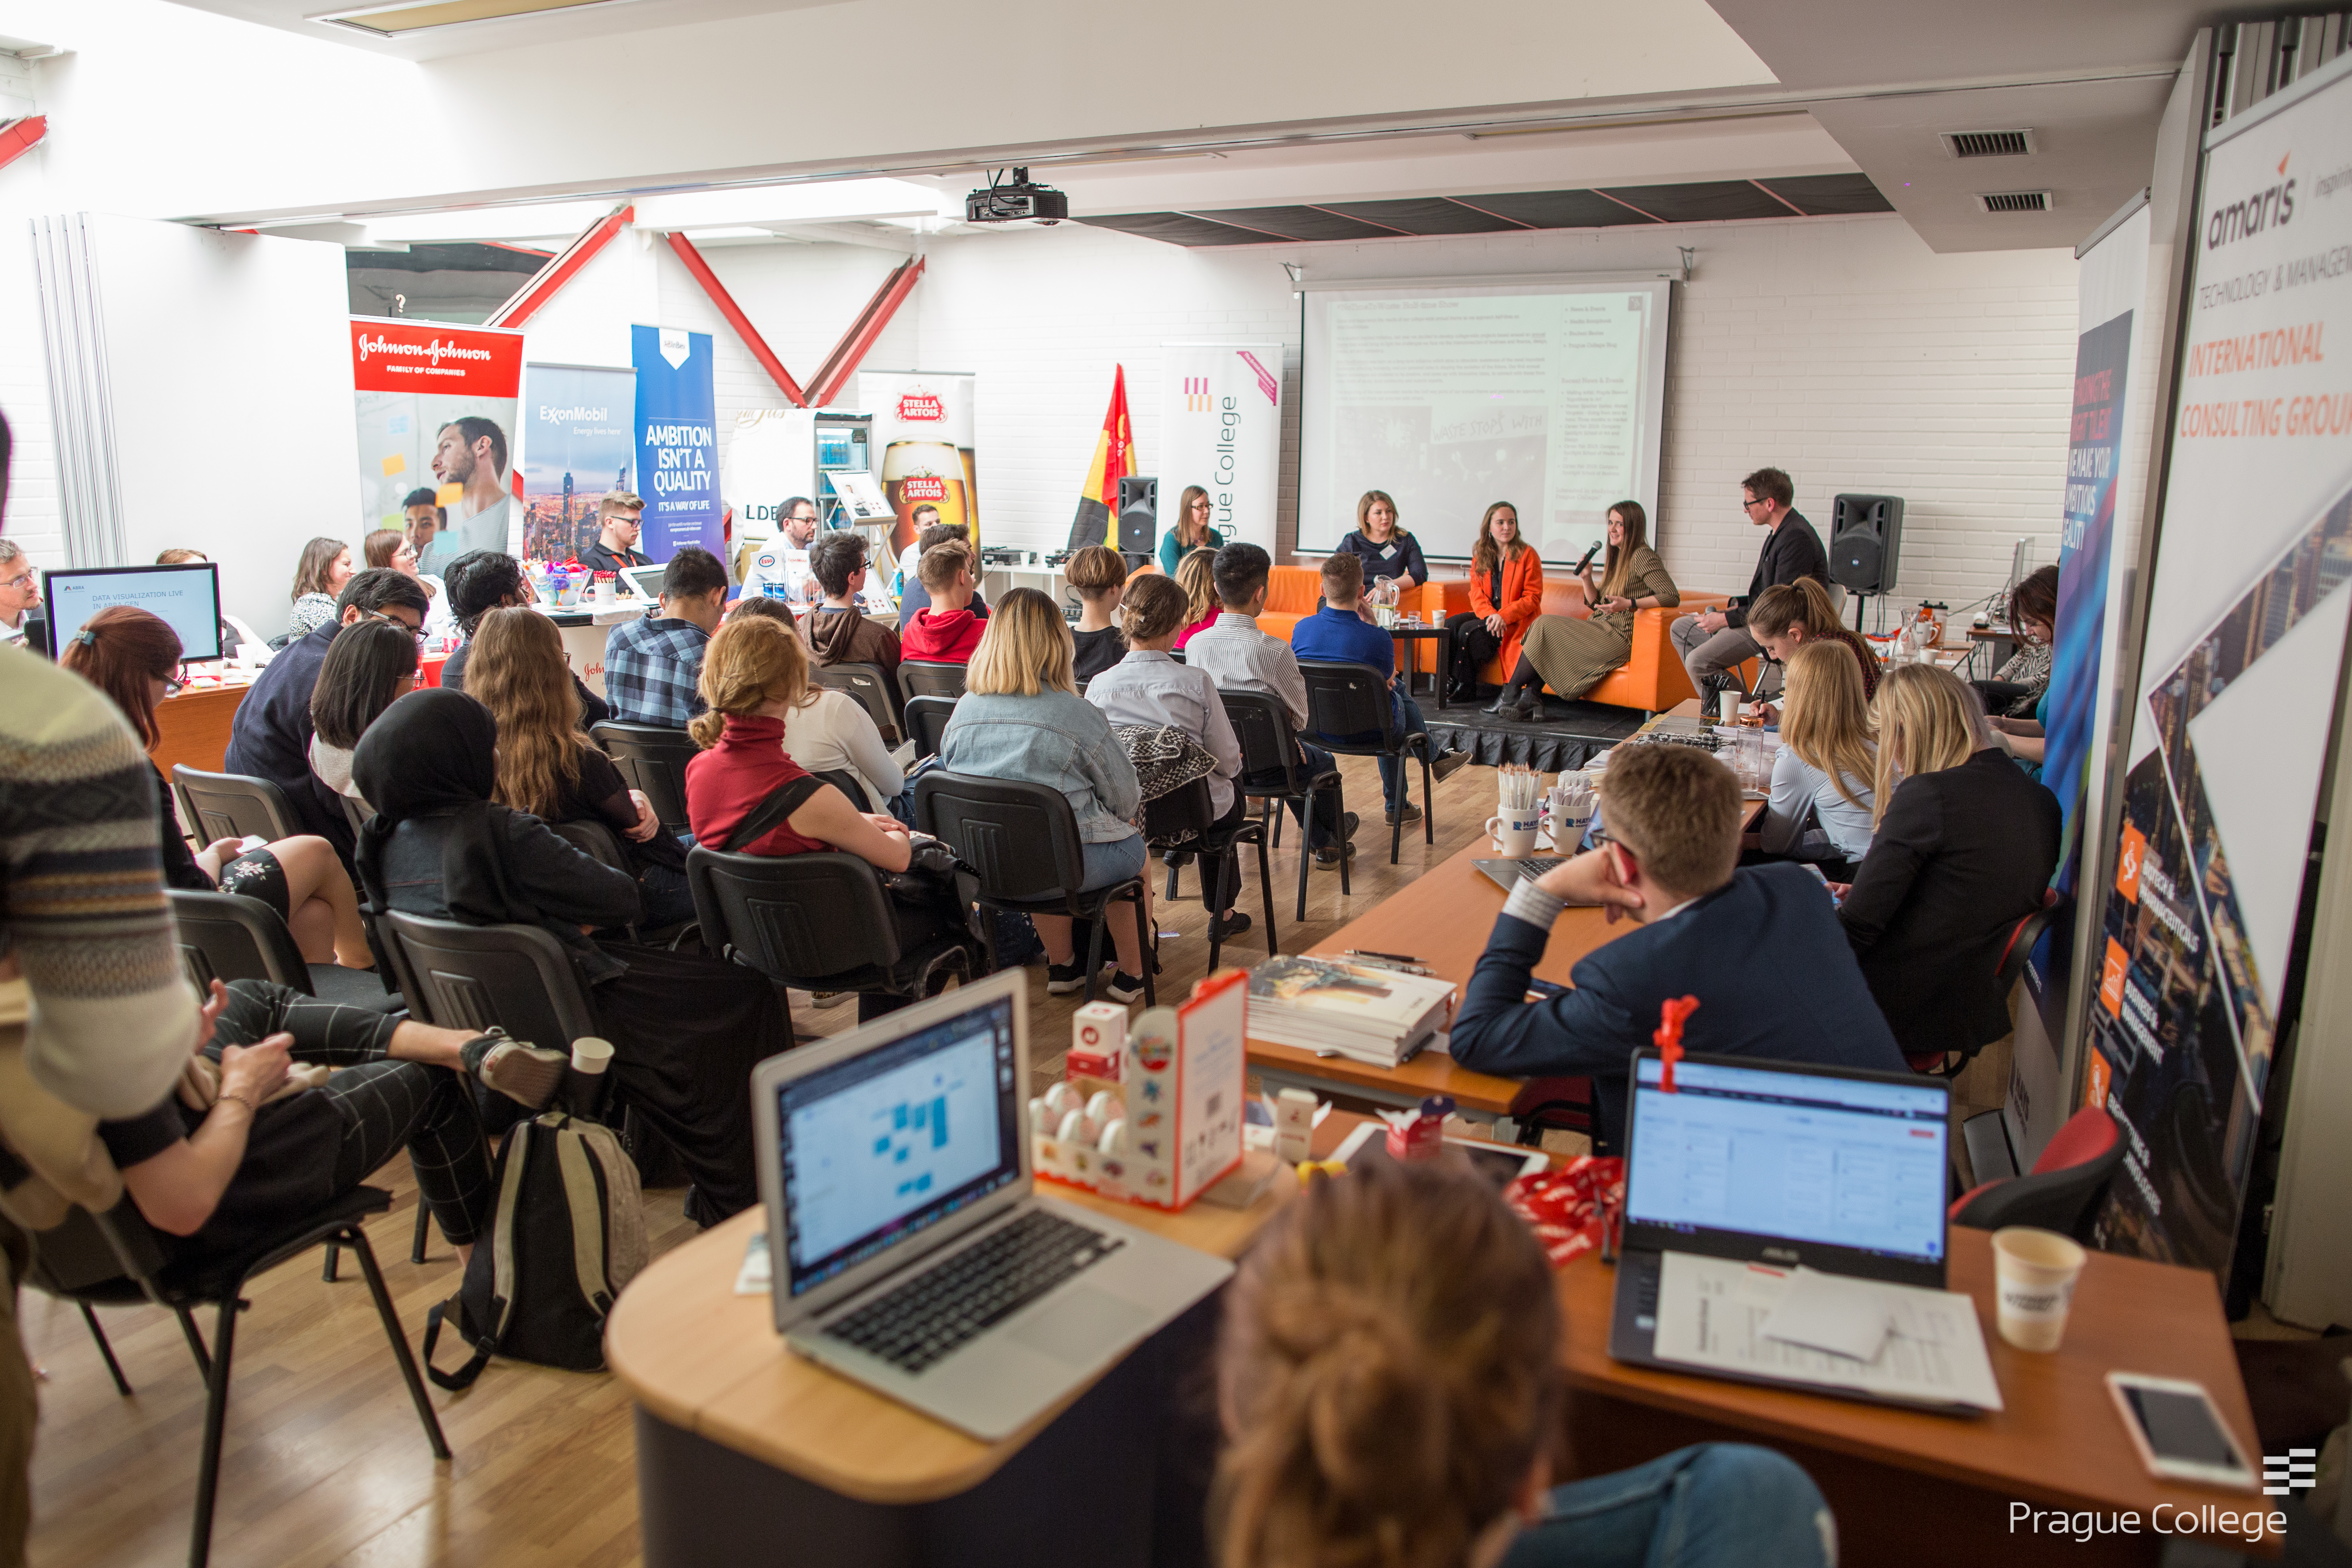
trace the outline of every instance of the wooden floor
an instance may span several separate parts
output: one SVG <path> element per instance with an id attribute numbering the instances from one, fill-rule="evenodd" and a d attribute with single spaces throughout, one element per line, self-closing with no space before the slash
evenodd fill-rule
<path id="1" fill-rule="evenodd" d="M 618 1568 L 640 1561 L 629 1403 L 613 1378 L 497 1363 L 467 1394 L 433 1393 L 455 1459 L 433 1461 L 355 1265 L 346 1260 L 339 1284 L 323 1284 L 315 1253 L 255 1281 L 238 1329 L 213 1562 L 224 1565 L 475 1563 L 488 1568 Z M 204 1386 L 173 1319 L 152 1308 L 100 1313 L 135 1394 L 118 1396 L 76 1309 L 27 1291 L 20 1307 L 25 1342 L 46 1378 L 33 1480 L 36 1517 L 30 1560 L 40 1568 L 130 1568 L 185 1561 L 204 1410 Z M 1493 771 L 1467 767 L 1439 787 L 1433 847 L 1409 829 L 1399 866 L 1389 867 L 1373 764 L 1344 760 L 1348 801 L 1363 816 L 1350 897 L 1341 898 L 1337 872 L 1310 872 L 1307 922 L 1294 922 L 1298 836 L 1292 823 L 1272 861 L 1282 949 L 1300 952 L 1468 844 L 1495 807 Z M 416 1191 L 398 1159 L 376 1179 L 397 1195 L 394 1209 L 368 1226 L 412 1346 L 420 1343 L 427 1308 L 456 1289 L 455 1258 L 436 1233 L 426 1265 L 406 1261 Z M 1180 1001 L 1207 968 L 1197 871 L 1186 869 L 1179 901 L 1154 904 L 1159 927 L 1180 934 L 1163 946 L 1160 998 Z M 1047 997 L 1042 965 L 1030 971 L 1035 1064 L 1042 1078 L 1057 1077 L 1076 997 Z M 693 1234 L 681 1214 L 682 1188 L 647 1194 L 648 1224 L 656 1253 Z M 854 1000 L 795 1007 L 795 1026 L 804 1039 L 854 1026 Z M 1253 963 L 1265 952 L 1253 855 L 1242 905 L 1255 928 L 1226 950 L 1231 963 Z"/>

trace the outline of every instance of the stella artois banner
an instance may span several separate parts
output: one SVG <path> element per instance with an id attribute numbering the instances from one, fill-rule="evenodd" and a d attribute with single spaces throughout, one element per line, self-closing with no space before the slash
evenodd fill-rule
<path id="1" fill-rule="evenodd" d="M 915 538 L 913 512 L 925 504 L 936 509 L 940 524 L 967 524 L 975 549 L 982 539 L 976 503 L 976 461 L 973 438 L 976 376 L 968 373 L 862 371 L 856 377 L 855 395 L 846 406 L 872 415 L 872 450 L 879 454 L 879 479 L 897 517 L 892 542 L 893 552 L 902 552 Z"/>

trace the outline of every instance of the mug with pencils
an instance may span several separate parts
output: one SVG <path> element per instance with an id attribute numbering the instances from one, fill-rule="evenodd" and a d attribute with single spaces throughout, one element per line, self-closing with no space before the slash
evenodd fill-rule
<path id="1" fill-rule="evenodd" d="M 1488 819 L 1485 826 L 1500 856 L 1513 859 L 1533 854 L 1542 811 L 1541 774 L 1523 766 L 1506 763 L 1498 772 L 1498 815 Z"/>

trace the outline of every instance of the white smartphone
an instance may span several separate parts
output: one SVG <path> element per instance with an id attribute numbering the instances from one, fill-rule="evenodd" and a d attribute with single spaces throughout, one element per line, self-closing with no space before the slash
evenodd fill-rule
<path id="1" fill-rule="evenodd" d="M 2152 1475 L 2250 1491 L 2257 1489 L 2256 1474 L 2203 1386 L 2194 1382 L 2111 1371 L 2105 1379 L 2143 1464 Z"/>

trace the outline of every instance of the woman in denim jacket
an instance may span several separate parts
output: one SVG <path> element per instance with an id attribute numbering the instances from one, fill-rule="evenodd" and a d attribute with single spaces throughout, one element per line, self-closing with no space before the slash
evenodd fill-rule
<path id="1" fill-rule="evenodd" d="M 1074 642 L 1066 622 L 1050 597 L 1032 588 L 1011 591 L 996 606 L 968 668 L 966 694 L 958 702 L 941 740 L 940 762 L 954 773 L 1042 784 L 1061 791 L 1071 804 L 1084 850 L 1084 890 L 1098 889 L 1144 874 L 1145 843 L 1134 821 L 1140 809 L 1140 793 L 1134 769 L 1102 712 L 1076 695 L 1072 670 Z M 1143 965 L 1150 962 L 1131 903 L 1118 903 L 1107 915 L 1119 965 L 1107 989 L 1110 999 L 1126 1004 L 1143 994 Z M 1068 916 L 1032 916 L 1049 959 L 1048 991 L 1058 994 L 1079 991 L 1088 979 L 1076 953 Z"/>

